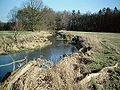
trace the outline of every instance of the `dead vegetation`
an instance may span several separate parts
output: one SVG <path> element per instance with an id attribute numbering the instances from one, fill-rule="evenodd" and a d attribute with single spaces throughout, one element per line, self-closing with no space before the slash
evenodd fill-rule
<path id="1" fill-rule="evenodd" d="M 21 75 L 20 75 L 18 79 L 16 79 L 12 85 L 10 82 L 6 80 L 8 84 L 2 83 L 2 89 L 5 90 L 9 90 L 10 88 L 13 90 L 52 90 L 59 90 L 57 89 L 64 90 L 91 90 L 89 89 L 95 90 L 100 89 L 104 89 L 104 84 L 103 86 L 104 81 L 111 73 L 113 71 L 118 67 L 118 63 L 114 66 L 106 67 L 102 69 L 98 69 L 98 70 L 90 68 L 89 65 L 92 63 L 99 63 L 89 57 L 93 52 L 94 51 L 99 50 L 100 44 L 99 40 L 95 41 L 95 38 L 85 37 L 84 35 L 82 36 L 77 36 L 77 38 L 74 36 L 72 36 L 72 38 L 69 36 L 72 40 L 74 38 L 73 42 L 77 44 L 78 46 L 80 45 L 82 46 L 78 52 L 71 55 L 68 55 L 62 59 L 59 63 L 55 65 L 51 68 L 46 69 L 42 68 L 40 68 L 40 63 L 43 63 L 41 62 L 36 62 L 37 64 L 32 66 L 25 72 Z M 11 85 L 12 86 L 6 89 L 9 85 L 10 84 L 11 84 Z"/>
<path id="2" fill-rule="evenodd" d="M 48 44 L 50 44 L 50 42 L 49 42 L 47 37 L 53 35 L 49 33 L 51 32 L 44 31 L 40 31 L 42 32 L 38 32 L 31 34 L 19 36 L 15 37 L 17 38 L 11 37 L 12 38 L 1 37 L 0 40 L 0 54 L 9 53 L 9 52 L 22 50 L 31 49 L 38 47 L 43 47 Z"/>
<path id="3" fill-rule="evenodd" d="M 73 43 L 77 45 L 78 47 L 78 49 L 83 48 L 87 48 L 87 47 L 92 49 L 93 50 L 97 50 L 101 49 L 100 39 L 102 38 L 100 38 L 96 35 L 92 35 L 92 36 L 84 34 L 85 33 L 79 33 L 77 34 L 76 32 L 74 36 L 74 32 L 70 32 L 64 31 L 61 30 L 61 31 L 58 32 L 63 35 L 66 39 L 67 40 L 71 40 L 72 42 Z"/>
<path id="4" fill-rule="evenodd" d="M 94 79 L 98 84 L 103 82 L 102 81 L 108 76 L 110 70 L 115 70 L 113 69 L 117 68 L 117 65 L 109 67 L 107 67 L 98 72 L 94 73 L 91 72 L 91 68 L 90 70 L 87 65 L 84 64 L 81 55 L 79 53 L 75 53 L 68 57 L 64 57 L 61 62 L 60 62 L 56 65 L 49 69 L 40 68 L 38 64 L 29 64 L 25 66 L 28 67 L 30 65 L 31 65 L 30 67 L 26 69 L 26 68 L 21 69 L 22 71 L 18 72 L 21 73 L 23 74 L 18 74 L 16 71 L 17 74 L 12 76 L 2 84 L 2 90 L 9 90 L 11 88 L 13 90 L 47 90 L 45 89 L 54 90 L 60 89 L 71 90 L 89 90 L 90 88 L 90 84 L 92 79 Z M 88 62 L 93 62 L 89 60 L 88 60 Z M 35 63 L 37 61 L 33 62 Z M 23 73 L 22 72 L 25 72 Z M 6 83 L 8 84 L 5 84 Z"/>

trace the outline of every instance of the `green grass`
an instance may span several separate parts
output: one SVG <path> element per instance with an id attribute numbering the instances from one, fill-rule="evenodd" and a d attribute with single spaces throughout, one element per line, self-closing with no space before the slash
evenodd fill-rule
<path id="1" fill-rule="evenodd" d="M 66 40 L 66 39 L 61 38 L 63 37 L 57 36 L 56 37 L 57 40 L 63 40 L 61 41 Z"/>
<path id="2" fill-rule="evenodd" d="M 0 31 L 0 38 L 5 37 L 6 38 L 10 38 L 14 37 L 15 33 L 15 31 Z M 16 35 L 19 36 L 31 34 L 35 34 L 37 32 L 25 31 L 17 31 L 18 34 Z"/>
<path id="3" fill-rule="evenodd" d="M 41 46 L 36 46 L 34 49 L 34 50 L 46 48 L 45 47 L 52 44 L 52 42 L 48 41 L 47 41 L 44 46 L 40 47 Z"/>
<path id="4" fill-rule="evenodd" d="M 109 77 L 105 80 L 103 84 L 104 86 L 104 90 L 120 90 L 120 33 L 109 33 L 93 32 L 88 32 L 68 31 L 68 33 L 72 35 L 76 35 L 81 36 L 79 35 L 93 36 L 97 36 L 97 38 L 100 38 L 101 47 L 103 47 L 98 51 L 94 52 L 91 56 L 91 60 L 92 59 L 96 62 L 91 63 L 88 67 L 92 69 L 101 69 L 108 66 L 114 66 L 117 62 L 118 64 L 118 69 L 115 69 L 117 70 L 111 72 L 110 75 L 110 77 Z"/>
<path id="5" fill-rule="evenodd" d="M 66 32 L 72 35 L 76 35 L 81 36 L 79 35 L 94 36 L 98 36 L 95 38 L 99 38 L 101 41 L 100 40 L 101 44 L 102 47 L 100 51 L 99 49 L 99 52 L 94 52 L 91 57 L 96 61 L 99 63 L 102 63 L 103 65 L 104 66 L 113 65 L 118 62 L 120 61 L 119 59 L 120 57 L 120 33 L 109 33 L 95 32 L 87 32 L 73 31 L 68 31 Z"/>
<path id="6" fill-rule="evenodd" d="M 96 65 L 94 64 L 89 67 L 97 69 L 101 68 L 100 69 L 104 67 L 116 65 L 114 64 L 118 63 L 118 67 L 119 66 L 117 70 L 111 72 L 110 77 L 109 77 L 105 80 L 103 86 L 104 84 L 105 90 L 113 90 L 114 87 L 115 90 L 119 90 L 120 88 L 120 67 L 119 69 L 120 65 L 120 52 L 119 54 L 120 50 L 120 38 L 117 37 L 118 34 L 113 34 L 115 35 L 109 35 L 102 38 L 105 38 L 101 41 L 102 47 L 102 48 L 99 52 L 95 52 L 91 57 L 99 63 Z"/>
<path id="7" fill-rule="evenodd" d="M 107 66 L 112 66 L 116 64 L 118 62 L 120 66 L 120 59 L 119 61 L 120 57 L 120 52 L 119 54 L 120 50 L 120 33 L 102 33 L 92 32 L 94 33 L 90 32 L 90 34 L 88 34 L 89 32 L 83 34 L 90 35 L 92 35 L 90 36 L 94 35 L 98 37 L 99 39 L 100 37 L 101 42 L 100 40 L 102 48 L 97 52 L 94 52 L 94 54 L 92 54 L 91 58 L 95 60 L 97 63 L 98 64 L 93 64 L 89 67 L 95 68 L 94 69 L 96 68 L 97 69 L 101 68 L 100 69 Z"/>

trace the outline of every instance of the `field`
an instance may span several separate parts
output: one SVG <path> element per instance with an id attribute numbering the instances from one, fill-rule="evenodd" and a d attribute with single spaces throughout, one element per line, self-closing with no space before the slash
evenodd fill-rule
<path id="1" fill-rule="evenodd" d="M 94 39 L 94 41 L 95 39 L 94 44 L 98 44 L 96 43 L 98 39 L 99 41 L 100 39 L 99 43 L 100 41 L 101 49 L 99 45 L 95 48 L 99 48 L 99 50 L 98 51 L 94 51 L 94 53 L 90 56 L 92 60 L 93 60 L 98 63 L 90 63 L 92 64 L 88 66 L 92 69 L 102 69 L 102 68 L 115 65 L 117 63 L 118 63 L 118 67 L 119 66 L 117 70 L 113 71 L 112 72 L 110 75 L 109 79 L 108 77 L 107 79 L 104 83 L 105 86 L 103 87 L 107 87 L 104 89 L 109 90 L 113 90 L 114 87 L 115 89 L 115 90 L 117 89 L 115 88 L 120 89 L 120 67 L 119 69 L 120 65 L 120 33 L 110 33 L 94 32 L 86 32 L 70 31 L 64 31 L 62 32 L 72 35 L 83 36 L 87 37 L 86 36 Z"/>
<path id="2" fill-rule="evenodd" d="M 12 31 L 0 31 L 0 38 L 5 37 L 5 38 L 14 37 L 15 33 L 17 36 L 22 36 L 30 34 L 35 34 L 37 32 L 24 31 L 16 31 L 18 32 Z"/>

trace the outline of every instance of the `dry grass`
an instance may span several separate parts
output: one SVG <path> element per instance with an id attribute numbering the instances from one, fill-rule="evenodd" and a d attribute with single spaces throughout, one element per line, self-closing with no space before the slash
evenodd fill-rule
<path id="1" fill-rule="evenodd" d="M 97 35 L 91 36 L 83 34 L 79 35 L 81 36 L 84 41 L 85 39 L 84 45 L 87 47 L 92 47 L 94 49 L 92 50 L 97 50 L 101 49 L 100 39 Z"/>
<path id="2" fill-rule="evenodd" d="M 9 53 L 13 51 L 17 51 L 22 50 L 31 49 L 35 48 L 39 46 L 40 47 L 44 47 L 47 43 L 48 45 L 48 41 L 47 37 L 53 35 L 49 33 L 51 32 L 46 31 L 42 31 L 40 32 L 35 32 L 31 34 L 32 33 L 29 34 L 16 36 L 16 38 L 14 37 L 1 37 L 0 40 L 0 54 L 5 53 Z M 51 44 L 50 41 L 49 44 Z"/>
<path id="3" fill-rule="evenodd" d="M 97 50 L 101 49 L 101 43 L 100 45 L 101 38 L 96 34 L 91 35 L 90 32 L 79 32 L 75 31 L 77 32 L 71 31 L 64 31 L 63 30 L 59 31 L 59 32 L 66 35 L 66 38 L 70 38 L 67 40 L 73 40 L 71 39 L 78 36 L 79 38 L 79 40 L 84 40 L 83 44 L 85 48 L 86 47 L 91 47 L 94 49 L 92 50 Z"/>
<path id="4" fill-rule="evenodd" d="M 90 58 L 88 58 L 84 55 L 79 52 L 80 53 L 75 53 L 69 56 L 63 58 L 61 62 L 60 62 L 52 68 L 50 69 L 44 69 L 37 67 L 39 66 L 34 66 L 32 67 L 16 81 L 13 85 L 12 89 L 14 90 L 18 89 L 17 90 L 23 89 L 24 90 L 45 90 L 47 89 L 52 90 L 56 90 L 58 89 L 63 90 L 61 89 L 70 90 L 84 90 L 88 89 L 87 86 L 85 87 L 84 88 L 80 81 L 83 79 L 85 74 L 90 72 L 92 70 L 87 66 L 91 63 L 95 61 L 90 60 Z M 83 35 L 83 36 L 79 37 L 84 40 L 86 41 L 83 43 L 81 43 L 85 46 L 83 48 L 87 47 L 91 47 L 96 48 L 92 46 L 95 45 L 93 42 L 94 39 L 92 39 Z"/>
<path id="5" fill-rule="evenodd" d="M 81 65 L 80 64 L 78 58 L 78 57 L 80 58 L 79 54 L 77 53 L 75 54 L 71 57 L 66 57 L 58 64 L 51 69 L 46 69 L 40 68 L 37 66 L 33 66 L 18 79 L 13 85 L 12 89 L 14 90 L 18 89 L 17 90 L 23 89 L 24 90 L 45 90 L 47 89 L 52 90 L 63 89 L 68 90 L 71 89 L 69 90 L 81 89 L 80 84 L 77 84 L 75 80 L 76 77 L 82 76 L 82 73 L 81 75 L 80 71 L 82 68 L 83 67 L 78 67 L 82 65 L 83 66 L 85 66 L 81 64 Z M 76 68 L 75 66 L 76 64 Z"/>
<path id="6" fill-rule="evenodd" d="M 36 65 L 31 66 L 29 70 L 28 70 L 22 75 L 19 78 L 13 85 L 12 83 L 12 90 L 45 90 L 59 90 L 57 89 L 64 90 L 88 90 L 92 88 L 88 86 L 90 85 L 92 78 L 93 80 L 93 77 L 96 82 L 100 82 L 104 80 L 107 75 L 107 71 L 110 70 L 114 69 L 114 67 L 116 68 L 117 66 L 109 67 L 107 67 L 101 70 L 100 72 L 87 75 L 88 76 L 84 76 L 85 73 L 89 73 L 91 70 L 87 67 L 89 64 L 89 63 L 87 64 L 83 63 L 83 59 L 85 60 L 86 58 L 82 56 L 82 58 L 80 54 L 81 53 L 75 53 L 70 56 L 66 57 L 63 58 L 61 62 L 60 62 L 52 68 L 50 69 L 46 69 L 40 68 L 38 67 L 40 66 Z"/>
<path id="7" fill-rule="evenodd" d="M 96 57 L 94 61 L 93 58 L 89 57 L 87 53 L 90 52 L 90 54 L 92 49 L 94 52 L 100 51 L 102 47 L 101 46 L 101 39 L 99 35 L 87 35 L 84 33 L 77 33 L 74 35 L 72 35 L 76 33 L 63 32 L 64 33 L 73 37 L 79 36 L 79 40 L 84 40 L 84 42 L 82 43 L 84 47 L 78 52 L 63 58 L 58 64 L 54 66 L 50 69 L 45 69 L 41 68 L 38 66 L 33 66 L 27 71 L 22 75 L 20 77 L 13 85 L 12 88 L 14 90 L 51 90 L 59 90 L 57 89 L 64 90 L 87 90 L 94 89 L 98 87 L 102 88 L 103 90 L 103 79 L 105 79 L 107 78 L 105 77 L 110 75 L 112 70 L 117 67 L 117 65 L 112 67 L 107 67 L 101 70 L 94 71 L 94 74 L 92 68 L 90 68 L 90 65 L 94 64 L 92 65 L 98 64 L 106 61 L 98 62 Z M 80 51 L 83 51 L 81 50 L 88 47 L 92 47 L 93 48 L 89 51 L 86 52 L 86 54 L 84 54 Z M 96 67 L 99 69 L 101 68 Z"/>

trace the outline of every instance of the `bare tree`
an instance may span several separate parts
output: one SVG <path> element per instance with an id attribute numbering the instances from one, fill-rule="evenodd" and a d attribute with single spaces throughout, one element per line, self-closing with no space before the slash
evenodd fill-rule
<path id="1" fill-rule="evenodd" d="M 31 0 L 27 1 L 24 5 L 25 10 L 26 8 L 26 13 L 29 17 L 29 20 L 28 21 L 31 26 L 32 24 L 31 28 L 33 32 L 34 31 L 36 27 L 36 26 L 39 22 L 42 17 L 42 14 L 40 12 L 43 8 L 44 7 L 43 4 L 42 0 Z"/>
<path id="2" fill-rule="evenodd" d="M 17 39 L 16 38 L 20 33 L 21 32 L 17 32 L 23 30 L 24 27 L 23 26 L 21 22 L 17 20 L 19 19 L 17 17 L 18 13 L 18 9 L 19 8 L 15 7 L 13 9 L 12 8 L 8 14 L 8 18 L 9 20 L 8 21 L 10 24 L 11 29 L 14 30 L 14 38 L 16 42 Z"/>
<path id="3" fill-rule="evenodd" d="M 8 22 L 15 23 L 17 21 L 17 17 L 16 19 L 18 9 L 19 8 L 15 7 L 13 9 L 12 8 L 8 14 Z"/>
<path id="4" fill-rule="evenodd" d="M 20 28 L 18 24 L 19 23 L 20 24 L 17 19 L 18 8 L 16 7 L 13 8 L 13 10 L 12 8 L 8 14 L 8 22 L 12 23 L 11 24 L 12 29 L 15 31 L 19 30 Z"/>
<path id="5" fill-rule="evenodd" d="M 68 29 L 70 18 L 70 13 L 66 11 L 64 11 L 62 17 L 62 28 L 64 29 Z"/>

